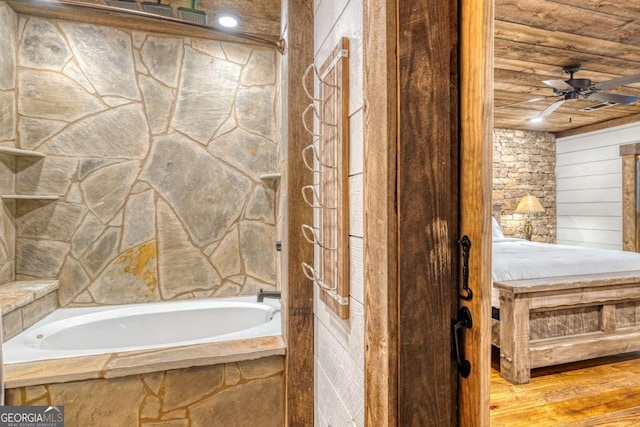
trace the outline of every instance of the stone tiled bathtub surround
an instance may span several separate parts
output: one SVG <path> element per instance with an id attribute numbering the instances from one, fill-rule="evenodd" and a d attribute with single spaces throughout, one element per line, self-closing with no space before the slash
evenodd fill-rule
<path id="1" fill-rule="evenodd" d="M 6 341 L 34 324 L 57 308 L 57 297 L 58 281 L 33 281 L 13 282 L 0 286 L 0 307 L 2 315 L 2 340 Z"/>
<path id="2" fill-rule="evenodd" d="M 256 426 L 267 427 L 284 425 L 284 365 L 282 356 L 271 356 L 253 360 L 194 367 L 105 379 L 95 379 L 28 386 L 8 389 L 6 400 L 7 405 L 65 405 L 65 425 L 69 427 L 109 427 L 118 426 L 165 427 Z"/>
<path id="3" fill-rule="evenodd" d="M 155 34 L 20 15 L 17 26 L 16 55 L 17 121 L 15 147 L 45 153 L 45 159 L 16 158 L 14 191 L 19 194 L 49 194 L 62 196 L 58 202 L 17 201 L 15 211 L 16 280 L 58 278 L 60 306 L 112 304 L 249 294 L 276 287 L 275 244 L 275 186 L 262 181 L 259 175 L 276 171 L 278 137 L 275 112 L 276 52 L 271 48 Z"/>

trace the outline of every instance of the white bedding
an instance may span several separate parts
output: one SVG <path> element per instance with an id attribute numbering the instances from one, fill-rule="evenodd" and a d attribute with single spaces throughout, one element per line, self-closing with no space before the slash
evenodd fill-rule
<path id="1" fill-rule="evenodd" d="M 498 239 L 493 238 L 493 280 L 497 281 L 564 276 L 580 274 L 592 274 L 622 271 L 640 270 L 640 253 L 560 245 L 549 244 L 511 238 Z M 493 307 L 499 307 L 498 292 L 494 287 L 492 294 L 492 303 Z"/>

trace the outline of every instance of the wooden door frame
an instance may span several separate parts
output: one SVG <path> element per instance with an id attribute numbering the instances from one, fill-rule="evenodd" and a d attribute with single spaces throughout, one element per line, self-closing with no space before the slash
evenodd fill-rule
<path id="1" fill-rule="evenodd" d="M 492 163 L 493 137 L 493 36 L 494 2 L 490 0 L 461 0 L 460 51 L 460 98 L 461 192 L 460 235 L 468 235 L 474 244 L 469 260 L 469 287 L 475 291 L 474 300 L 461 302 L 473 313 L 474 325 L 466 336 L 465 353 L 473 368 L 470 378 L 459 380 L 459 426 L 488 426 L 490 422 L 489 405 L 490 393 L 491 339 L 491 299 L 492 291 L 491 252 Z"/>
<path id="2" fill-rule="evenodd" d="M 364 0 L 363 68 L 364 120 L 364 161 L 363 194 L 364 228 L 365 358 L 364 369 L 365 385 L 365 426 L 398 426 L 398 338 L 397 333 L 398 311 L 397 303 L 398 295 L 397 223 L 398 219 L 396 207 L 397 119 L 396 106 L 397 102 L 396 33 L 396 3 L 383 0 Z"/>
<path id="3" fill-rule="evenodd" d="M 490 309 L 490 236 L 492 108 L 492 3 L 488 0 L 460 0 L 455 11 L 449 0 L 364 0 L 364 109 L 365 159 L 364 174 L 365 312 L 365 425 L 489 425 Z M 466 355 L 473 365 L 470 378 L 459 380 L 459 418 L 456 404 L 458 392 L 450 351 L 449 323 L 455 314 L 458 262 L 456 240 L 465 233 L 473 241 L 469 284 L 475 295 L 467 305 L 472 313 L 474 325 L 465 342 Z M 434 275 L 414 267 L 429 257 L 433 255 L 441 262 Z M 454 169 L 445 160 L 455 161 L 453 150 L 458 153 L 463 172 L 456 177 L 449 175 Z M 443 172 L 452 180 L 460 180 L 459 188 L 448 187 L 441 181 Z M 441 363 L 441 374 L 423 366 L 430 363 Z M 424 240 L 423 245 L 417 245 L 412 232 Z M 455 207 L 445 199 L 455 193 Z M 450 279 L 452 289 L 447 290 L 443 282 Z M 445 358 L 431 354 L 435 347 Z M 430 317 L 435 325 L 423 324 Z"/>

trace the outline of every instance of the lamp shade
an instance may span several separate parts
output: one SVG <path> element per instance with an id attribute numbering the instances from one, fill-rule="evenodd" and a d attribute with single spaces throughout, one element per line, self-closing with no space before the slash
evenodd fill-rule
<path id="1" fill-rule="evenodd" d="M 526 195 L 520 200 L 518 204 L 515 212 L 522 213 L 537 213 L 544 212 L 544 208 L 536 197 L 532 195 Z"/>

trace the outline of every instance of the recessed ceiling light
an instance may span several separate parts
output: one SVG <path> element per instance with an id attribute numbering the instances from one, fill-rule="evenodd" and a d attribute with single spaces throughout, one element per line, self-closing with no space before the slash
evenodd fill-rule
<path id="1" fill-rule="evenodd" d="M 239 25 L 241 21 L 240 17 L 235 14 L 231 12 L 220 12 L 215 14 L 214 19 L 217 24 L 225 28 L 235 28 Z"/>
<path id="2" fill-rule="evenodd" d="M 535 116 L 527 120 L 531 123 L 540 123 L 544 121 L 544 117 L 541 117 Z"/>

